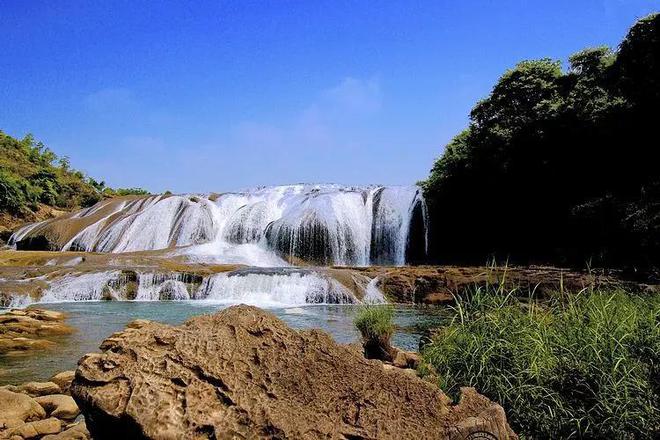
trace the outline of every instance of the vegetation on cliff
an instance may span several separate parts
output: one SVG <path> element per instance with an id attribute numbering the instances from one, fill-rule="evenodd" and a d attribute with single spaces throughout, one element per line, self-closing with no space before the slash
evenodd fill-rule
<path id="1" fill-rule="evenodd" d="M 660 106 L 660 13 L 638 20 L 616 50 L 605 47 L 589 48 L 572 55 L 565 71 L 560 61 L 548 59 L 524 61 L 502 75 L 489 96 L 478 103 L 471 112 L 469 127 L 451 141 L 423 184 L 430 209 L 435 256 L 440 262 L 481 263 L 488 254 L 520 263 L 535 262 L 583 265 L 625 266 L 637 270 L 658 267 L 660 260 L 660 173 L 656 157 L 658 110 Z"/>
<path id="2" fill-rule="evenodd" d="M 451 324 L 439 330 L 423 351 L 424 359 L 433 366 L 440 380 L 441 389 L 455 396 L 461 386 L 472 386 L 504 407 L 512 425 L 517 432 L 533 438 L 657 438 L 660 434 L 660 295 L 637 296 L 621 291 L 583 291 L 576 295 L 559 294 L 548 302 L 518 301 L 514 292 L 499 288 L 474 287 L 461 295 L 455 307 L 455 317 Z"/>
<path id="3" fill-rule="evenodd" d="M 19 140 L 0 131 L 0 213 L 7 213 L 18 216 L 24 216 L 30 212 L 37 210 L 40 204 L 67 210 L 90 206 L 105 197 L 132 194 L 148 194 L 144 189 L 113 189 L 106 186 L 104 182 L 99 182 L 80 171 L 72 168 L 67 157 L 59 157 L 42 143 L 36 141 L 31 134 Z"/>

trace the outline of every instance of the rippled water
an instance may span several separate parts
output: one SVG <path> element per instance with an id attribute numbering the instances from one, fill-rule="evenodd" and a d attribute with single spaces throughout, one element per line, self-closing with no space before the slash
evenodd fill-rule
<path id="1" fill-rule="evenodd" d="M 105 302 L 85 302 L 48 304 L 48 309 L 68 312 L 67 323 L 77 329 L 74 334 L 60 338 L 57 348 L 24 356 L 7 358 L 0 357 L 0 384 L 17 383 L 33 380 L 46 380 L 57 372 L 75 368 L 78 360 L 86 353 L 98 350 L 100 343 L 112 333 L 123 329 L 128 322 L 138 318 L 148 319 L 171 324 L 178 324 L 195 315 L 210 313 L 223 309 L 228 305 L 203 301 L 162 301 L 139 302 L 129 301 Z M 303 307 L 267 308 L 289 325 L 297 329 L 319 328 L 328 332 L 340 343 L 349 343 L 359 340 L 359 336 L 352 323 L 358 306 L 344 305 L 308 305 Z M 421 334 L 424 329 L 441 323 L 444 315 L 441 309 L 397 306 L 395 316 L 396 332 L 393 339 L 394 345 L 407 350 L 417 350 Z"/>

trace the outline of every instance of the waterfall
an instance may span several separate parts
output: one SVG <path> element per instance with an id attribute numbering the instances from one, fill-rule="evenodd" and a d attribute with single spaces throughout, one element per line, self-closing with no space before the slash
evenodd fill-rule
<path id="1" fill-rule="evenodd" d="M 407 255 L 412 248 L 416 256 L 426 254 L 427 219 L 425 201 L 418 187 L 386 187 L 380 186 L 348 187 L 330 184 L 318 185 L 301 184 L 295 185 L 257 188 L 241 192 L 205 195 L 166 195 L 109 199 L 76 213 L 21 228 L 9 239 L 12 246 L 32 249 L 45 243 L 51 248 L 115 253 L 167 249 L 173 253 L 208 262 L 270 267 L 306 264 L 367 266 L 371 264 L 402 265 L 408 261 Z"/>
<path id="2" fill-rule="evenodd" d="M 208 278 L 200 289 L 205 299 L 224 303 L 244 303 L 263 306 L 274 305 L 298 305 L 314 303 L 349 304 L 359 302 L 349 291 L 335 280 L 321 276 L 317 274 L 292 271 L 277 273 L 261 273 L 257 272 L 245 273 L 218 274 Z"/>
<path id="3" fill-rule="evenodd" d="M 112 300 L 154 301 L 163 300 L 194 300 L 226 304 L 244 303 L 267 307 L 272 306 L 292 306 L 308 304 L 353 304 L 361 302 L 352 291 L 330 276 L 312 269 L 278 268 L 267 269 L 247 268 L 225 273 L 204 276 L 182 272 L 137 272 L 130 270 L 116 270 L 65 274 L 52 280 L 44 291 L 39 302 L 45 303 L 56 302 Z M 369 283 L 361 294 L 364 302 L 384 302 L 383 296 L 374 283 Z M 28 305 L 29 301 L 28 297 L 17 296 L 14 304 Z"/>

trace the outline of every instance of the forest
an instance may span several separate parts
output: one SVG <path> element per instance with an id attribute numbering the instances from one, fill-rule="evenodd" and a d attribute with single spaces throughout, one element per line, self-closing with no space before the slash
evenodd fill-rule
<path id="1" fill-rule="evenodd" d="M 98 181 L 71 167 L 69 159 L 65 157 L 59 157 L 41 142 L 36 141 L 31 134 L 20 140 L 0 131 L 0 213 L 7 213 L 17 217 L 26 217 L 33 211 L 37 210 L 40 204 L 64 210 L 72 210 L 77 208 L 91 206 L 105 197 L 133 194 L 149 194 L 146 190 L 138 188 L 122 188 L 114 189 L 106 186 L 104 181 Z"/>
<path id="2" fill-rule="evenodd" d="M 488 97 L 478 102 L 471 111 L 469 126 L 451 140 L 423 183 L 431 218 L 432 259 L 437 263 L 482 264 L 489 258 L 520 264 L 554 264 L 581 268 L 594 267 L 622 268 L 631 276 L 657 276 L 660 259 L 660 178 L 658 159 L 658 123 L 660 119 L 660 14 L 652 14 L 635 23 L 617 48 L 602 47 L 588 48 L 571 55 L 565 67 L 560 60 L 544 59 L 521 62 L 501 76 Z"/>

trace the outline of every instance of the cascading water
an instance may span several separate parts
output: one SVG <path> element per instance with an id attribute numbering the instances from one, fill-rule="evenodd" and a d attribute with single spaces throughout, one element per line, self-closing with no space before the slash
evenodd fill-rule
<path id="1" fill-rule="evenodd" d="M 265 187 L 242 192 L 208 195 L 165 195 L 106 201 L 67 217 L 26 226 L 15 233 L 9 242 L 19 248 L 33 238 L 41 236 L 56 237 L 55 246 L 62 250 L 78 250 L 115 253 L 177 248 L 171 252 L 199 261 L 272 267 L 303 263 L 323 265 L 404 265 L 409 248 L 416 248 L 415 255 L 425 254 L 427 229 L 426 206 L 420 189 L 416 187 L 345 187 L 337 185 L 300 185 Z M 411 227 L 424 229 L 411 235 Z M 410 237 L 424 237 L 412 243 Z M 414 222 L 413 218 L 423 218 L 422 222 Z"/>
<path id="2" fill-rule="evenodd" d="M 42 294 L 40 302 L 94 301 L 103 300 L 126 300 L 147 301 L 170 300 L 204 300 L 222 304 L 245 303 L 263 306 L 286 306 L 310 304 L 352 304 L 361 302 L 354 293 L 332 278 L 321 273 L 310 270 L 288 268 L 270 269 L 254 269 L 241 269 L 227 273 L 220 273 L 204 277 L 187 273 L 140 272 L 115 270 L 87 273 L 69 274 L 53 280 Z M 371 289 L 363 294 L 369 296 L 368 302 L 382 302 L 382 294 Z M 18 298 L 15 306 L 21 301 L 27 304 L 28 298 Z"/>

